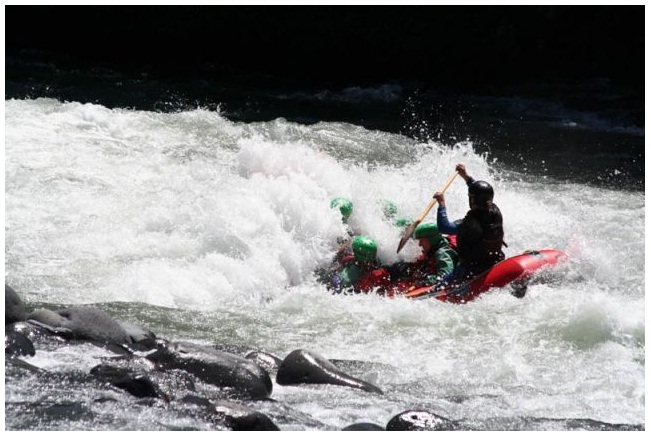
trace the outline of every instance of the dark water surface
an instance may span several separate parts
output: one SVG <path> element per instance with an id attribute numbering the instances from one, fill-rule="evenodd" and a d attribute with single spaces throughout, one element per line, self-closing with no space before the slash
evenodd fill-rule
<path id="1" fill-rule="evenodd" d="M 122 107 L 169 112 L 200 107 L 219 110 L 229 119 L 239 121 L 265 121 L 281 117 L 294 122 L 345 121 L 372 129 L 403 133 L 418 140 L 437 140 L 447 143 L 469 140 L 507 166 L 533 176 L 551 175 L 596 185 L 637 190 L 644 190 L 644 15 L 641 7 L 434 7 L 69 7 L 8 7 L 5 98 L 53 97 L 61 100 L 98 103 L 110 108 Z"/>
<path id="2" fill-rule="evenodd" d="M 486 152 L 511 169 L 536 177 L 547 175 L 590 184 L 635 190 L 644 190 L 644 113 L 641 98 L 630 89 L 619 88 L 606 78 L 593 78 L 579 83 L 531 84 L 500 90 L 501 94 L 453 93 L 437 90 L 434 84 L 411 81 L 356 85 L 329 89 L 320 87 L 300 88 L 292 87 L 273 77 L 217 75 L 209 71 L 198 77 L 157 77 L 157 73 L 144 70 L 135 76 L 104 68 L 68 64 L 40 53 L 7 58 L 6 98 L 54 97 L 60 100 L 97 103 L 106 106 L 172 112 L 200 107 L 217 110 L 231 120 L 248 122 L 273 120 L 280 117 L 298 123 L 311 124 L 321 121 L 343 121 L 373 129 L 403 134 L 421 141 L 433 140 L 449 144 L 465 140 L 473 141 L 478 152 Z"/>

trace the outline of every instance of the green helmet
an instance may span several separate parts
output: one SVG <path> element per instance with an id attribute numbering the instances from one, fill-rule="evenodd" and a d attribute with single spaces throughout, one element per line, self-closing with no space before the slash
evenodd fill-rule
<path id="1" fill-rule="evenodd" d="M 340 197 L 332 199 L 330 206 L 332 208 L 339 207 L 340 212 L 342 216 L 342 221 L 346 222 L 352 213 L 353 211 L 353 206 L 352 202 L 348 199 Z"/>
<path id="2" fill-rule="evenodd" d="M 415 239 L 428 238 L 431 245 L 433 246 L 438 244 L 441 240 L 443 238 L 441 233 L 440 233 L 436 224 L 434 223 L 424 223 L 417 226 L 414 232 L 413 237 Z"/>
<path id="3" fill-rule="evenodd" d="M 396 204 L 388 200 L 383 200 L 382 203 L 382 207 L 383 213 L 386 219 L 392 219 L 397 214 L 398 210 Z"/>
<path id="4" fill-rule="evenodd" d="M 352 247 L 354 256 L 357 261 L 373 261 L 376 259 L 377 249 L 377 245 L 375 241 L 371 238 L 367 236 L 355 236 L 352 241 Z"/>
<path id="5" fill-rule="evenodd" d="M 402 217 L 397 219 L 392 223 L 397 227 L 404 228 L 405 228 L 409 226 L 414 221 L 412 218 L 406 217 Z"/>

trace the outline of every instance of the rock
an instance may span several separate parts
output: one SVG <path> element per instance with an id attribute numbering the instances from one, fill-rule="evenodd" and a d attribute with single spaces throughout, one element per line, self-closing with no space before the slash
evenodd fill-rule
<path id="1" fill-rule="evenodd" d="M 324 357 L 309 351 L 299 349 L 292 352 L 284 359 L 278 370 L 276 378 L 277 383 L 283 385 L 312 384 L 328 384 L 351 387 L 374 393 L 382 394 L 382 390 L 374 385 L 367 382 L 351 376 L 343 372 Z"/>
<path id="2" fill-rule="evenodd" d="M 424 410 L 407 410 L 395 416 L 387 423 L 386 430 L 389 431 L 448 431 L 458 429 L 458 423 L 446 418 Z"/>
<path id="3" fill-rule="evenodd" d="M 268 372 L 250 360 L 227 352 L 220 351 L 210 347 L 185 342 L 173 343 L 147 356 L 150 361 L 160 364 L 164 369 L 181 369 L 209 384 L 226 389 L 230 395 L 236 398 L 265 399 L 272 393 L 273 385 Z"/>
<path id="4" fill-rule="evenodd" d="M 25 320 L 26 316 L 26 310 L 24 304 L 14 289 L 5 283 L 5 325 Z"/>

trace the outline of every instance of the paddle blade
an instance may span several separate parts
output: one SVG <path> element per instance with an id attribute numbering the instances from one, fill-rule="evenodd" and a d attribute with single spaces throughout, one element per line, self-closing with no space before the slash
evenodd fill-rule
<path id="1" fill-rule="evenodd" d="M 421 299 L 426 297 L 430 297 L 430 294 L 434 296 L 435 286 L 425 286 L 427 287 L 422 287 L 411 290 L 403 295 L 406 297 L 413 299 Z"/>
<path id="2" fill-rule="evenodd" d="M 397 249 L 397 253 L 401 252 L 400 251 L 411 237 L 414 231 L 420 222 L 420 220 L 417 220 L 408 226 L 403 235 L 403 236 L 400 241 Z"/>
<path id="3" fill-rule="evenodd" d="M 398 252 L 402 249 L 413 233 L 416 228 L 429 212 L 436 203 L 437 201 L 436 199 L 432 199 L 432 200 L 427 207 L 423 212 L 419 218 L 414 221 L 406 230 L 399 244 L 397 251 Z M 458 171 L 455 171 L 449 178 L 446 182 L 445 186 L 442 188 L 441 193 L 444 193 L 458 174 Z"/>

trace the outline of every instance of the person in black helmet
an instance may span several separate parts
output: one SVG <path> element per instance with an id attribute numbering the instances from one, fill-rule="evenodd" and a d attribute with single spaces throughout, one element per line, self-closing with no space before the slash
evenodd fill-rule
<path id="1" fill-rule="evenodd" d="M 446 278 L 447 281 L 456 280 L 461 281 L 477 275 L 487 270 L 506 258 L 502 248 L 504 242 L 503 219 L 500 209 L 493 203 L 494 191 L 491 185 L 484 181 L 477 181 L 466 173 L 465 164 L 457 164 L 456 170 L 467 183 L 470 209 L 462 220 L 451 223 L 447 216 L 444 193 L 436 192 L 433 197 L 438 201 L 437 223 L 439 230 L 443 233 L 457 236 L 457 250 L 459 257 L 459 264 L 453 273 Z"/>

